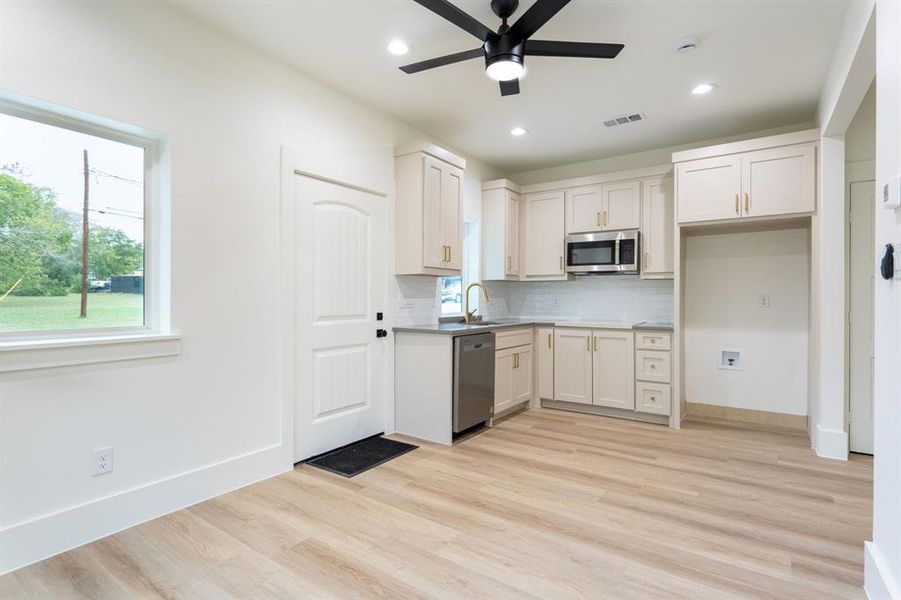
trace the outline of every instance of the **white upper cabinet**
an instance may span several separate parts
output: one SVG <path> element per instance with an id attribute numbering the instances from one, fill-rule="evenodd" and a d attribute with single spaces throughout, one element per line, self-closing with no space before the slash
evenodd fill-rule
<path id="1" fill-rule="evenodd" d="M 640 228 L 640 181 L 634 180 L 602 185 L 601 190 L 602 202 L 601 206 L 603 230 L 613 230 L 636 229 Z"/>
<path id="2" fill-rule="evenodd" d="M 819 130 L 809 130 L 673 153 L 673 160 L 676 165 L 676 196 L 677 218 L 680 224 L 714 221 L 734 221 L 738 219 L 810 214 L 816 210 L 816 157 Z"/>
<path id="3" fill-rule="evenodd" d="M 566 190 L 566 233 L 573 233 L 598 231 L 603 227 L 602 216 L 602 199 L 601 186 L 588 186 Z"/>
<path id="4" fill-rule="evenodd" d="M 555 332 L 554 349 L 554 400 L 586 404 L 593 404 L 592 390 L 592 330 L 573 328 L 557 328 Z"/>
<path id="5" fill-rule="evenodd" d="M 565 277 L 564 262 L 565 231 L 564 226 L 564 192 L 557 190 L 523 195 L 522 202 L 524 203 L 523 214 L 525 233 L 523 243 L 524 268 L 520 271 L 520 275 L 526 278 L 544 278 Z"/>
<path id="6" fill-rule="evenodd" d="M 592 334 L 593 366 L 593 405 L 630 410 L 635 409 L 634 384 L 634 336 L 632 331 L 597 330 Z"/>
<path id="7" fill-rule="evenodd" d="M 609 230 L 636 229 L 640 228 L 640 182 L 636 180 L 625 181 L 573 188 L 566 190 L 566 233 L 590 232 Z"/>
<path id="8" fill-rule="evenodd" d="M 742 216 L 759 216 L 801 213 L 815 211 L 815 150 L 813 146 L 796 146 L 753 152 L 742 156 Z"/>
<path id="9" fill-rule="evenodd" d="M 647 179 L 642 182 L 641 234 L 640 238 L 641 258 L 641 278 L 672 278 L 674 270 L 673 262 L 674 252 L 674 202 L 673 179 L 668 177 Z"/>
<path id="10" fill-rule="evenodd" d="M 736 156 L 728 156 L 697 160 L 676 165 L 676 172 L 678 191 L 678 218 L 680 223 L 685 223 L 740 218 L 741 160 Z"/>
<path id="11" fill-rule="evenodd" d="M 462 195 L 465 160 L 431 144 L 419 143 L 395 149 L 396 204 L 395 219 L 396 257 L 395 274 L 453 275 L 459 274 L 462 266 Z"/>
<path id="12" fill-rule="evenodd" d="M 511 181 L 503 179 L 483 182 L 482 191 L 482 220 L 481 224 L 482 246 L 482 280 L 517 279 L 520 274 L 520 201 L 519 186 Z"/>

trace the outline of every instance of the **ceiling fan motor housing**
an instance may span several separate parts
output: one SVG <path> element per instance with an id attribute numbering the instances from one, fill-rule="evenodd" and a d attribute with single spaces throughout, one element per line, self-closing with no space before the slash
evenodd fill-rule
<path id="1" fill-rule="evenodd" d="M 508 35 L 502 35 L 489 38 L 484 44 L 486 67 L 498 61 L 511 61 L 523 65 L 524 63 L 524 50 L 525 42 Z"/>

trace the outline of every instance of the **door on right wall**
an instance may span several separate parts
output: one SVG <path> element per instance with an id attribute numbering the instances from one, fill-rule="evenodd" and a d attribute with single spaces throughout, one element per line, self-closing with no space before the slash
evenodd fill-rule
<path id="1" fill-rule="evenodd" d="M 849 257 L 850 275 L 849 279 L 850 327 L 849 377 L 850 399 L 850 451 L 855 452 L 873 454 L 874 424 L 874 290 L 875 279 L 874 227 L 875 187 L 873 181 L 853 182 L 850 189 L 850 246 Z"/>

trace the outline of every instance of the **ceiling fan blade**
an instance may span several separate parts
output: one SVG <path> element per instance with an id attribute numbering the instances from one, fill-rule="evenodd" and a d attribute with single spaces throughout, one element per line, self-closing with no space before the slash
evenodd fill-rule
<path id="1" fill-rule="evenodd" d="M 537 0 L 512 26 L 507 33 L 511 34 L 518 39 L 525 40 L 532 36 L 536 32 L 559 11 L 571 1 L 569 0 Z"/>
<path id="2" fill-rule="evenodd" d="M 561 41 L 526 40 L 524 50 L 526 55 L 535 56 L 601 58 L 614 59 L 625 46 L 622 44 L 577 42 Z"/>
<path id="3" fill-rule="evenodd" d="M 485 41 L 495 33 L 471 16 L 446 0 L 414 0 L 414 1 L 483 41 Z"/>
<path id="4" fill-rule="evenodd" d="M 438 67 L 476 58 L 480 58 L 484 57 L 484 52 L 483 48 L 478 48 L 469 50 L 406 65 L 398 67 L 407 74 L 411 74 Z"/>
<path id="5" fill-rule="evenodd" d="M 501 95 L 504 96 L 519 94 L 520 92 L 519 79 L 513 79 L 515 80 L 503 81 L 499 81 L 500 87 Z"/>

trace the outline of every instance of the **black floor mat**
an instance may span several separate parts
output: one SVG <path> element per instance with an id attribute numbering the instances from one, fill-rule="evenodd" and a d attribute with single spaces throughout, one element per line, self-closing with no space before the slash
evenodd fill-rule
<path id="1" fill-rule="evenodd" d="M 388 439 L 381 436 L 373 436 L 307 460 L 307 464 L 347 477 L 352 477 L 417 448 L 418 446 Z"/>

